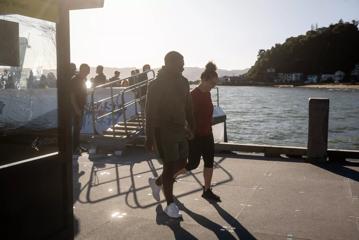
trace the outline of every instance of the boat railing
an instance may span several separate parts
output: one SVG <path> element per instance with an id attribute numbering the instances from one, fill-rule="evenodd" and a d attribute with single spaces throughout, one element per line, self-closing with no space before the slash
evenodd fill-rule
<path id="1" fill-rule="evenodd" d="M 215 91 L 215 96 L 214 94 L 215 99 L 213 100 L 212 100 L 215 105 L 215 106 L 219 107 L 220 106 L 219 101 L 219 89 L 220 88 L 216 87 L 212 89 Z"/>
<path id="2" fill-rule="evenodd" d="M 117 134 L 115 130 L 115 126 L 119 123 L 115 121 L 115 115 L 122 112 L 122 118 L 121 122 L 123 123 L 125 134 L 127 137 L 129 135 L 129 131 L 127 123 L 134 118 L 139 119 L 138 124 L 139 122 L 140 127 L 144 127 L 144 109 L 141 109 L 141 113 L 139 110 L 139 107 L 143 107 L 146 97 L 146 93 L 142 92 L 147 90 L 149 83 L 155 79 L 155 72 L 152 70 L 150 70 L 145 72 L 125 78 L 113 81 L 93 87 L 91 93 L 91 105 L 92 121 L 93 133 L 98 135 L 98 131 L 96 129 L 96 125 L 97 121 L 106 117 L 111 116 L 112 132 L 113 137 L 116 137 Z M 111 105 L 110 111 L 101 112 L 101 114 L 97 116 L 96 107 L 100 103 L 106 101 L 110 101 Z M 107 88 L 111 89 L 110 90 L 109 96 L 103 98 L 95 101 L 95 95 L 97 90 Z M 140 81 L 126 87 L 120 87 L 122 82 L 125 81 L 131 82 L 129 81 L 133 79 Z M 126 111 L 128 108 L 134 106 L 135 112 L 135 116 L 127 116 Z M 130 93 L 128 92 L 132 92 L 133 98 L 127 99 L 125 98 L 125 94 Z M 146 79 L 141 81 L 140 76 L 144 74 L 147 75 Z M 120 99 L 121 103 L 119 104 L 115 104 L 115 99 Z M 114 92 L 114 89 L 119 90 L 119 92 Z"/>
<path id="3" fill-rule="evenodd" d="M 219 102 L 220 100 L 219 93 L 219 89 L 218 87 L 214 87 L 211 91 L 212 103 L 215 104 L 213 105 L 218 107 L 220 106 Z M 191 85 L 190 90 L 191 91 L 195 88 L 194 85 Z M 196 84 L 195 86 L 197 86 Z"/>

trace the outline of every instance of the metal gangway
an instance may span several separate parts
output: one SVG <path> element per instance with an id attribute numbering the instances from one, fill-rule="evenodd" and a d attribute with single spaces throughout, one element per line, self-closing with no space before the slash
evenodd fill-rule
<path id="1" fill-rule="evenodd" d="M 149 83 L 155 79 L 155 73 L 152 69 L 145 72 L 122 79 L 117 80 L 96 86 L 91 89 L 91 99 L 88 110 L 91 114 L 91 120 L 92 129 L 91 134 L 85 134 L 86 141 L 89 145 L 89 151 L 92 155 L 101 149 L 117 151 L 122 149 L 144 133 L 145 120 L 144 111 L 147 90 Z M 135 82 L 127 87 L 121 86 L 122 81 Z"/>

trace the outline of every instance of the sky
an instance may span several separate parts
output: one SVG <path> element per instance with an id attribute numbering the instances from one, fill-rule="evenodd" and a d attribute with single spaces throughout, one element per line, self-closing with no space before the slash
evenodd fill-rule
<path id="1" fill-rule="evenodd" d="M 152 67 L 159 67 L 163 65 L 164 54 L 172 50 L 179 51 L 184 57 L 186 67 L 204 67 L 207 62 L 211 60 L 215 62 L 219 68 L 231 70 L 251 67 L 255 62 L 259 49 L 267 49 L 278 43 L 283 43 L 286 38 L 303 34 L 316 24 L 321 27 L 338 22 L 340 18 L 346 21 L 359 20 L 359 0 L 212 0 L 105 0 L 104 8 L 100 9 L 82 10 L 71 11 L 70 16 L 71 42 L 71 60 L 77 64 L 85 62 L 93 66 L 101 64 L 107 67 L 134 67 L 141 68 L 145 63 L 149 63 Z"/>

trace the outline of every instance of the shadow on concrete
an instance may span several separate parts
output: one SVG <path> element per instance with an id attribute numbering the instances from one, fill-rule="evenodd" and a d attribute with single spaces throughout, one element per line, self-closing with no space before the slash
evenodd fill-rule
<path id="1" fill-rule="evenodd" d="M 306 158 L 302 158 L 298 157 L 294 158 L 295 157 L 289 157 L 285 155 L 281 155 L 280 157 L 267 157 L 262 155 L 256 154 L 249 154 L 237 153 L 231 152 L 233 153 L 220 154 L 216 154 L 215 157 L 222 157 L 223 160 L 222 161 L 226 159 L 227 158 L 245 160 L 253 160 L 270 161 L 289 162 L 299 163 L 306 162 Z"/>
<path id="2" fill-rule="evenodd" d="M 83 176 L 85 172 L 83 171 L 79 172 L 79 169 L 78 158 L 73 158 L 73 205 L 79 199 L 79 195 L 81 191 L 81 183 L 80 179 L 82 175 Z M 80 227 L 79 220 L 74 213 L 73 218 L 73 224 L 74 236 L 77 236 L 80 232 Z"/>
<path id="3" fill-rule="evenodd" d="M 78 201 L 83 204 L 90 203 L 95 203 L 108 200 L 119 196 L 129 194 L 127 193 L 132 192 L 131 188 L 127 191 L 121 191 L 120 184 L 120 180 L 128 178 L 134 179 L 134 175 L 135 176 L 159 170 L 162 168 L 156 168 L 141 172 L 136 173 L 136 174 L 132 172 L 132 169 L 135 164 L 144 161 L 148 161 L 148 156 L 143 154 L 138 155 L 142 157 L 130 158 L 132 157 L 121 158 L 117 156 L 111 155 L 104 154 L 88 157 L 93 163 L 91 169 L 90 176 L 88 182 L 82 186 L 78 186 L 79 182 L 74 176 L 74 192 L 75 200 L 73 201 Z M 116 189 L 112 195 L 97 199 L 93 199 L 91 196 L 91 192 L 93 188 L 102 185 L 106 184 L 116 182 Z M 111 180 L 100 182 L 98 175 L 97 174 L 107 170 L 114 170 L 115 174 L 115 178 Z M 131 174 L 126 176 L 119 176 L 119 168 L 123 166 L 130 166 Z M 82 191 L 86 191 L 86 200 L 81 200 L 80 195 Z M 144 190 L 150 186 L 144 186 L 136 190 Z M 112 166 L 106 168 L 106 164 L 112 164 Z"/>
<path id="4" fill-rule="evenodd" d="M 334 162 L 313 163 L 309 162 L 304 158 L 296 158 L 280 157 L 272 158 L 256 155 L 246 155 L 231 153 L 233 154 L 217 155 L 215 156 L 222 156 L 221 160 L 217 161 L 220 163 L 226 159 L 227 156 L 233 159 L 237 158 L 241 160 L 251 160 L 274 161 L 286 162 L 301 163 L 308 163 L 341 176 L 351 179 L 354 181 L 359 181 L 359 176 L 358 171 L 349 168 L 350 166 L 355 167 L 359 167 L 359 162 L 344 161 Z"/>
<path id="5" fill-rule="evenodd" d="M 352 180 L 358 182 L 359 180 L 359 172 L 348 167 L 351 166 L 359 166 L 359 163 L 357 163 L 344 161 L 342 162 L 333 162 L 317 163 L 313 163 L 313 165 L 333 173 Z"/>
<path id="6" fill-rule="evenodd" d="M 231 233 L 232 229 L 227 229 L 227 227 L 226 226 L 222 226 L 215 222 L 203 216 L 192 211 L 179 201 L 177 199 L 176 203 L 180 210 L 181 210 L 188 215 L 200 225 L 204 227 L 211 231 L 216 235 L 218 239 L 236 239 Z M 248 239 L 246 238 L 240 238 L 243 239 Z"/>
<path id="7" fill-rule="evenodd" d="M 121 189 L 120 180 L 123 179 L 127 178 L 131 178 L 131 181 L 134 181 L 134 176 L 138 175 L 150 172 L 150 171 L 139 172 L 139 173 L 134 174 L 132 171 L 134 164 L 130 164 L 131 174 L 131 175 L 120 177 L 119 174 L 119 168 L 125 164 L 116 164 L 115 163 L 113 167 L 105 168 L 98 168 L 95 163 L 91 168 L 90 179 L 81 189 L 79 194 L 77 194 L 79 202 L 84 204 L 87 203 L 95 203 L 108 200 L 122 195 L 126 195 L 131 192 L 133 191 L 131 187 L 128 191 L 122 191 Z M 116 190 L 114 190 L 114 194 L 104 197 L 97 199 L 92 199 L 91 194 L 92 190 L 96 187 L 105 184 L 110 183 L 112 182 L 116 182 Z M 111 170 L 109 169 L 114 169 L 115 171 L 115 178 L 112 180 L 101 182 L 100 182 L 97 174 L 102 171 Z M 80 194 L 83 190 L 87 190 L 86 193 L 86 200 L 84 201 L 79 198 Z M 147 186 L 136 189 L 138 191 L 143 190 L 149 187 L 150 186 Z"/>
<path id="8" fill-rule="evenodd" d="M 158 171 L 162 169 L 162 167 L 156 168 L 152 162 L 157 160 L 145 159 L 148 165 L 149 169 L 138 173 L 134 173 L 134 167 L 136 163 L 140 163 L 144 161 L 144 159 L 132 159 L 128 161 L 119 158 L 109 157 L 102 157 L 93 162 L 88 182 L 82 186 L 78 186 L 80 181 L 74 179 L 75 192 L 74 193 L 75 198 L 74 201 L 78 201 L 83 204 L 90 203 L 95 203 L 108 200 L 123 195 L 125 195 L 126 204 L 131 208 L 145 208 L 152 207 L 158 204 L 158 202 L 153 202 L 149 204 L 142 204 L 140 199 L 138 196 L 138 192 L 150 188 L 149 185 L 140 187 L 136 187 L 136 175 L 139 175 L 151 172 L 155 176 L 159 176 Z M 113 189 L 113 194 L 109 196 L 108 195 L 100 198 L 94 199 L 90 196 L 93 188 L 110 182 L 116 182 L 116 189 Z M 199 183 L 199 187 L 184 193 L 175 196 L 178 198 L 202 191 L 202 185 L 200 180 L 195 176 L 202 173 L 202 171 L 194 173 L 190 173 L 179 177 L 180 180 L 191 176 Z M 218 163 L 224 160 L 221 159 L 215 163 L 215 168 L 216 168 L 224 172 L 227 177 L 221 181 L 217 181 L 216 185 L 224 184 L 233 180 L 232 175 Z M 102 171 L 113 169 L 115 173 L 115 177 L 111 180 L 100 182 L 97 174 Z M 130 178 L 131 182 L 131 186 L 127 190 L 121 189 L 120 179 Z M 130 170 L 128 175 L 124 176 L 119 176 L 119 168 L 122 166 L 129 166 Z M 86 196 L 85 200 L 79 198 L 82 191 L 86 191 Z M 134 201 L 128 201 L 132 194 Z M 106 164 L 114 164 L 110 167 L 106 167 Z M 163 199 L 161 203 L 166 202 Z M 134 202 L 134 204 L 130 204 L 130 202 Z"/>
<path id="9" fill-rule="evenodd" d="M 156 223 L 159 225 L 165 225 L 167 226 L 173 231 L 174 235 L 174 239 L 178 240 L 183 239 L 187 239 L 191 240 L 194 239 L 198 239 L 194 236 L 189 232 L 183 228 L 182 229 L 181 223 L 183 220 L 182 218 L 176 219 L 171 218 L 167 216 L 164 212 L 162 207 L 159 203 L 156 208 Z"/>
<path id="10" fill-rule="evenodd" d="M 133 172 L 133 166 L 131 166 L 130 169 L 130 173 L 132 184 L 132 185 L 126 195 L 126 204 L 131 208 L 146 208 L 151 207 L 158 204 L 158 202 L 154 202 L 150 204 L 144 205 L 141 204 L 137 196 L 137 192 L 144 189 L 142 188 L 136 188 L 134 175 Z M 177 179 L 181 179 L 192 176 L 198 183 L 199 187 L 190 191 L 180 194 L 175 194 L 177 198 L 180 198 L 197 192 L 201 192 L 203 189 L 202 190 L 202 185 L 200 181 L 196 175 L 200 174 L 203 172 L 201 170 L 200 172 L 192 173 L 192 172 L 183 176 L 182 176 Z M 217 168 L 223 171 L 227 176 L 227 178 L 223 180 L 216 183 L 216 185 L 221 185 L 229 182 L 233 180 L 233 176 L 225 169 L 216 162 L 215 163 L 215 168 Z M 129 202 L 129 197 L 132 192 L 134 199 L 135 206 L 131 206 Z M 157 172 L 153 172 L 153 176 L 158 176 Z M 165 202 L 165 200 L 163 200 L 159 203 L 161 203 Z M 153 167 L 150 171 L 154 171 Z M 149 188 L 149 186 L 144 187 L 146 188 Z M 149 163 L 150 167 L 152 163 Z M 151 161 L 153 160 L 149 160 L 147 161 Z"/>
<path id="11" fill-rule="evenodd" d="M 256 239 L 251 233 L 238 222 L 238 220 L 221 207 L 218 203 L 214 202 L 210 202 L 212 205 L 217 211 L 222 218 L 231 226 L 231 230 L 235 232 L 239 239 L 246 239 L 250 240 L 252 239 Z"/>
<path id="12" fill-rule="evenodd" d="M 235 233 L 239 239 L 244 239 L 248 240 L 257 239 L 247 230 L 231 215 L 220 206 L 216 203 L 211 203 L 217 211 L 222 218 L 227 222 L 229 226 L 223 226 L 213 221 L 202 215 L 198 214 L 194 212 L 188 208 L 181 202 L 176 198 L 175 201 L 180 210 L 184 212 L 200 225 L 206 228 L 214 233 L 218 239 L 238 239 L 231 233 Z M 180 225 L 183 220 L 182 218 L 178 219 L 174 219 L 169 217 L 164 213 L 161 205 L 159 204 L 156 208 L 156 223 L 160 225 L 165 225 L 169 227 L 174 233 L 175 239 L 198 239 L 186 230 Z"/>

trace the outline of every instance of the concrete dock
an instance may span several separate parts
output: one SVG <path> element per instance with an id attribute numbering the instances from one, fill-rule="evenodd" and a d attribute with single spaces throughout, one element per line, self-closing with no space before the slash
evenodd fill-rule
<path id="1" fill-rule="evenodd" d="M 174 193 L 183 216 L 180 220 L 169 219 L 162 210 L 166 205 L 163 194 L 159 203 L 153 199 L 148 182 L 148 177 L 162 173 L 162 166 L 150 155 L 140 148 L 129 148 L 120 156 L 100 156 L 90 160 L 87 153 L 78 158 L 80 175 L 74 180 L 75 196 L 74 210 L 76 227 L 76 239 L 220 239 L 359 239 L 359 162 L 330 163 L 310 164 L 301 159 L 279 158 L 268 158 L 257 155 L 217 155 L 213 181 L 213 191 L 221 196 L 222 202 L 217 204 L 210 203 L 201 197 L 202 165 L 190 174 L 179 177 L 174 187 Z"/>

